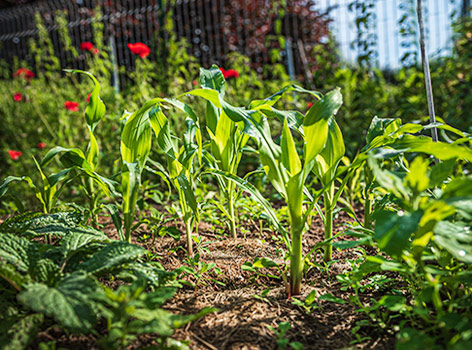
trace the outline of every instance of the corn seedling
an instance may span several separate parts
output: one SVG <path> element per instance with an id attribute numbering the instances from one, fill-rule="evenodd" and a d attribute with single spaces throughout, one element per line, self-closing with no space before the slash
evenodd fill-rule
<path id="1" fill-rule="evenodd" d="M 179 147 L 178 138 L 172 137 L 169 122 L 162 110 L 161 106 L 156 106 L 153 110 L 151 122 L 154 130 L 157 136 L 157 142 L 159 147 L 164 153 L 166 157 L 167 168 L 156 162 L 152 162 L 154 169 L 149 169 L 164 178 L 166 182 L 172 184 L 178 193 L 180 206 L 185 227 L 186 234 L 187 248 L 189 256 L 193 257 L 193 231 L 199 221 L 199 207 L 194 193 L 195 185 L 195 179 L 198 173 L 194 162 L 194 158 L 200 151 L 199 142 L 194 142 L 194 138 L 200 139 L 200 133 L 198 125 L 193 118 L 186 118 L 187 129 L 183 138 L 183 145 Z M 179 104 L 175 100 L 173 104 Z"/>
<path id="2" fill-rule="evenodd" d="M 196 115 L 189 106 L 177 100 L 157 98 L 149 101 L 136 112 L 124 116 L 125 121 L 121 138 L 121 151 L 123 164 L 122 177 L 123 205 L 122 209 L 124 216 L 125 239 L 130 241 L 135 208 L 141 175 L 149 156 L 152 138 L 152 130 L 155 134 L 159 148 L 164 151 L 167 161 L 169 176 L 178 191 L 186 226 L 188 250 L 190 255 L 192 251 L 192 240 L 191 233 L 198 216 L 196 201 L 193 193 L 192 186 L 189 181 L 191 164 L 196 153 L 201 160 L 201 136 Z M 189 115 L 186 121 L 188 127 L 184 137 L 184 145 L 179 151 L 171 137 L 169 123 L 161 109 L 166 105 L 172 105 Z M 195 144 L 192 143 L 195 138 Z"/>
<path id="3" fill-rule="evenodd" d="M 206 110 L 206 124 L 208 133 L 210 138 L 210 152 L 206 153 L 206 158 L 213 168 L 232 175 L 236 176 L 240 161 L 243 153 L 243 149 L 250 137 L 227 115 L 223 109 L 216 106 L 211 101 L 207 101 Z M 220 189 L 220 198 L 224 198 L 226 204 L 220 203 L 220 208 L 228 219 L 231 237 L 236 239 L 236 221 L 234 205 L 237 195 L 235 183 L 228 179 L 217 175 L 218 184 Z M 225 80 L 221 71 L 215 64 L 209 69 L 200 69 L 200 79 L 202 88 L 211 89 L 216 90 L 222 99 L 225 93 Z"/>

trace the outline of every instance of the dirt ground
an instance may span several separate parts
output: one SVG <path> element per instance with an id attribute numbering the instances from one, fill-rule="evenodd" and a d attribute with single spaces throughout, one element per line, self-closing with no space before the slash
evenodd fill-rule
<path id="1" fill-rule="evenodd" d="M 338 349 L 394 349 L 394 337 L 373 327 L 356 327 L 359 321 L 365 320 L 366 316 L 349 303 L 341 304 L 317 300 L 319 307 L 307 313 L 302 307 L 294 304 L 293 299 L 288 299 L 282 280 L 274 277 L 281 275 L 275 270 L 262 270 L 262 276 L 241 269 L 242 265 L 257 258 L 267 257 L 277 262 L 283 262 L 283 243 L 267 230 L 260 231 L 259 226 L 252 224 L 245 225 L 245 237 L 234 239 L 215 234 L 214 227 L 201 222 L 198 234 L 203 238 L 198 249 L 201 263 L 216 265 L 198 281 L 193 274 L 183 278 L 196 286 L 184 285 L 164 308 L 170 311 L 182 314 L 196 313 L 206 307 L 214 307 L 219 310 L 189 324 L 176 332 L 174 339 L 189 341 L 191 349 L 226 350 L 261 350 L 278 349 L 275 333 L 267 326 L 277 328 L 279 322 L 289 322 L 291 326 L 285 337 L 291 342 L 300 342 L 305 349 L 333 350 Z M 310 268 L 303 282 L 302 295 L 294 297 L 303 301 L 308 294 L 315 290 L 318 297 L 327 293 L 348 301 L 348 292 L 342 290 L 335 276 L 350 268 L 349 260 L 356 257 L 354 250 L 335 251 L 333 253 L 334 262 L 328 269 Z M 173 270 L 187 263 L 185 250 L 176 248 L 185 246 L 184 234 L 178 242 L 168 236 L 157 238 L 153 245 L 150 240 L 143 241 L 136 238 L 145 233 L 145 228 L 141 228 L 132 242 L 143 246 L 160 257 L 159 262 L 168 270 Z M 59 331 L 56 335 L 52 329 L 48 334 L 41 334 L 37 340 L 45 341 L 55 339 L 58 347 L 62 346 L 68 349 L 96 349 L 94 336 L 68 337 Z M 319 218 L 313 220 L 310 231 L 304 235 L 304 248 L 306 252 L 318 242 L 323 240 L 322 222 Z M 353 220 L 341 212 L 335 219 L 335 233 L 343 229 L 345 224 Z M 140 349 L 154 343 L 152 337 L 142 336 L 129 349 Z M 102 218 L 106 233 L 117 238 L 109 218 Z M 315 258 L 318 265 L 323 261 L 319 252 Z M 183 231 L 183 223 L 177 223 L 177 227 Z M 371 295 L 365 294 L 363 298 L 367 301 Z M 266 289 L 270 289 L 267 295 L 261 295 Z"/>

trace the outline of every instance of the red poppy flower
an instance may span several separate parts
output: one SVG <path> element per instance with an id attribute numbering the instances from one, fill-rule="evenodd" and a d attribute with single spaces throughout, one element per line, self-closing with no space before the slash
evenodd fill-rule
<path id="1" fill-rule="evenodd" d="M 94 53 L 92 54 L 98 54 L 99 52 L 100 51 L 96 48 L 94 48 L 92 52 Z"/>
<path id="2" fill-rule="evenodd" d="M 132 53 L 138 55 L 142 58 L 144 59 L 145 58 L 150 54 L 150 49 L 146 44 L 139 42 L 133 44 L 131 43 L 128 44 L 128 47 Z"/>
<path id="3" fill-rule="evenodd" d="M 26 68 L 21 67 L 12 75 L 15 77 L 22 77 L 26 79 L 26 80 L 30 80 L 30 79 L 35 77 L 35 74 L 30 70 Z"/>
<path id="4" fill-rule="evenodd" d="M 68 110 L 74 112 L 78 112 L 79 110 L 79 103 L 77 102 L 71 101 L 67 101 L 64 103 L 64 107 Z"/>
<path id="5" fill-rule="evenodd" d="M 194 85 L 194 86 L 198 84 L 197 80 L 193 80 L 192 84 Z"/>
<path id="6" fill-rule="evenodd" d="M 12 160 L 17 160 L 22 154 L 22 152 L 20 151 L 13 150 L 9 150 L 8 152 Z"/>
<path id="7" fill-rule="evenodd" d="M 44 149 L 46 147 L 46 143 L 42 142 L 39 142 L 37 147 L 39 148 L 37 149 Z"/>
<path id="8" fill-rule="evenodd" d="M 23 95 L 20 93 L 18 92 L 14 94 L 13 97 L 14 101 L 19 102 L 22 100 L 23 100 Z"/>
<path id="9" fill-rule="evenodd" d="M 226 70 L 222 68 L 220 68 L 220 70 L 222 73 L 225 79 L 234 78 L 240 77 L 239 76 L 239 72 L 233 69 L 230 69 Z"/>
<path id="10" fill-rule="evenodd" d="M 91 95 L 91 93 L 89 93 L 87 97 L 86 102 L 89 103 Z"/>
<path id="11" fill-rule="evenodd" d="M 94 49 L 94 45 L 90 42 L 86 41 L 87 42 L 82 42 L 80 45 L 80 49 L 83 51 L 92 51 Z"/>
<path id="12" fill-rule="evenodd" d="M 307 106 L 309 107 L 307 108 L 311 108 L 313 105 L 313 103 L 312 102 L 308 102 Z"/>

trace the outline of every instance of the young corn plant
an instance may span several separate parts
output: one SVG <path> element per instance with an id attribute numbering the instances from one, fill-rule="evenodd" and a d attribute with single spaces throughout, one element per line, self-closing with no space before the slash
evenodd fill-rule
<path id="1" fill-rule="evenodd" d="M 250 109 L 237 108 L 227 103 L 218 91 L 206 88 L 189 91 L 188 95 L 199 96 L 211 102 L 216 108 L 220 108 L 245 133 L 253 137 L 258 144 L 260 160 L 268 178 L 274 187 L 285 199 L 288 205 L 291 232 L 289 240 L 284 229 L 277 225 L 277 219 L 271 219 L 281 231 L 284 240 L 288 247 L 290 256 L 290 282 L 286 284 L 289 295 L 295 295 L 300 294 L 304 263 L 302 248 L 302 237 L 306 224 L 317 199 L 311 199 L 311 204 L 309 208 L 304 210 L 303 201 L 305 194 L 309 194 L 305 187 L 305 181 L 314 168 L 316 161 L 323 161 L 327 164 L 318 165 L 317 173 L 327 178 L 335 172 L 340 159 L 339 155 L 344 153 L 343 145 L 338 148 L 337 142 L 342 136 L 334 119 L 335 114 L 342 104 L 342 96 L 338 88 L 332 91 L 321 99 L 321 94 L 292 85 L 286 87 L 268 98 L 251 102 Z M 291 91 L 309 93 L 320 99 L 304 116 L 298 112 L 277 110 L 272 106 L 286 93 Z M 269 124 L 267 118 L 276 118 L 282 121 L 283 127 L 280 145 L 273 141 Z M 231 174 L 216 170 L 217 174 L 236 183 L 242 188 L 254 194 L 259 193 L 244 181 Z M 299 133 L 304 140 L 303 163 L 297 151 L 291 129 Z M 265 201 L 256 195 L 269 214 L 272 212 Z M 337 202 L 332 198 L 332 203 Z"/>
<path id="2" fill-rule="evenodd" d="M 207 101 L 206 110 L 206 125 L 210 140 L 210 152 L 206 152 L 206 159 L 214 169 L 236 176 L 240 161 L 243 153 L 243 149 L 250 137 L 248 134 L 244 133 L 240 126 L 228 116 L 222 108 L 216 106 L 211 101 Z M 227 178 L 217 175 L 217 178 L 220 191 L 220 198 L 224 199 L 225 203 L 219 206 L 222 211 L 228 218 L 231 237 L 235 239 L 237 235 L 236 231 L 235 202 L 237 195 L 235 183 Z M 216 90 L 221 98 L 224 98 L 225 90 L 225 80 L 221 71 L 215 64 L 209 69 L 200 69 L 200 79 L 202 88 Z"/>
<path id="3" fill-rule="evenodd" d="M 156 162 L 150 161 L 154 168 L 148 168 L 153 172 L 163 177 L 166 182 L 172 184 L 178 193 L 179 197 L 179 202 L 182 213 L 182 218 L 185 225 L 188 256 L 193 257 L 193 232 L 199 221 L 199 208 L 194 193 L 196 178 L 199 172 L 194 163 L 194 159 L 197 154 L 200 160 L 201 149 L 199 145 L 200 133 L 198 126 L 194 119 L 189 117 L 186 119 L 187 129 L 183 138 L 183 145 L 179 147 L 178 142 L 179 140 L 171 135 L 169 120 L 162 111 L 162 107 L 158 105 L 152 111 L 152 115 L 151 122 L 153 129 L 157 136 L 157 142 L 159 147 L 164 153 L 166 157 L 167 168 Z M 174 100 L 174 105 L 179 103 Z"/>
<path id="4" fill-rule="evenodd" d="M 260 129 L 262 136 L 258 138 L 259 154 L 262 165 L 269 179 L 277 191 L 283 196 L 287 203 L 289 212 L 291 245 L 290 254 L 290 274 L 289 295 L 300 295 L 304 264 L 302 248 L 302 239 L 310 213 L 315 203 L 314 198 L 308 209 L 304 208 L 303 199 L 306 192 L 305 183 L 309 174 L 314 171 L 324 187 L 326 211 L 325 220 L 326 237 L 331 239 L 332 231 L 332 210 L 335 202 L 333 179 L 335 175 L 337 166 L 344 152 L 344 145 L 342 141 L 342 135 L 333 117 L 342 105 L 342 96 L 338 88 L 328 93 L 312 106 L 303 118 L 300 128 L 295 128 L 304 140 L 303 157 L 298 154 L 296 146 L 289 123 L 289 118 L 283 118 L 283 127 L 279 145 L 272 140 L 271 131 L 266 118 L 261 118 Z M 256 108 L 261 111 L 265 110 L 267 105 L 261 103 Z M 330 253 L 331 249 L 328 245 L 326 252 Z"/>
<path id="5" fill-rule="evenodd" d="M 138 192 L 141 182 L 141 176 L 149 157 L 152 140 L 152 130 L 156 136 L 158 145 L 166 154 L 169 173 L 174 185 L 182 192 L 181 203 L 185 207 L 184 213 L 186 224 L 188 249 L 190 255 L 192 250 L 192 241 L 191 232 L 195 223 L 190 213 L 195 213 L 196 207 L 196 201 L 188 178 L 190 169 L 185 172 L 185 167 L 190 165 L 196 153 L 201 160 L 201 135 L 197 117 L 189 106 L 179 101 L 172 99 L 155 98 L 144 104 L 138 111 L 124 116 L 125 122 L 121 137 L 121 153 L 123 165 L 122 172 L 122 187 L 123 201 L 122 208 L 124 219 L 125 239 L 130 242 Z M 171 137 L 169 123 L 162 111 L 164 105 L 171 105 L 186 113 L 188 117 L 186 121 L 188 128 L 185 134 L 185 144 L 182 151 L 178 151 Z M 192 147 L 194 138 L 196 148 Z"/>

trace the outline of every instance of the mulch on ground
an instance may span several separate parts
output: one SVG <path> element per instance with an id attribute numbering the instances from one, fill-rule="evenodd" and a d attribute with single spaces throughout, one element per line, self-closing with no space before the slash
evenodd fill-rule
<path id="1" fill-rule="evenodd" d="M 278 349 L 275 333 L 269 327 L 277 328 L 280 322 L 290 322 L 291 328 L 285 336 L 292 342 L 299 342 L 307 349 L 331 350 L 338 349 L 394 349 L 394 337 L 373 327 L 357 327 L 359 321 L 365 320 L 366 316 L 356 311 L 356 307 L 350 304 L 337 304 L 327 301 L 317 301 L 320 307 L 308 313 L 301 307 L 294 304 L 293 299 L 288 299 L 282 279 L 266 276 L 258 276 L 240 268 L 244 263 L 265 257 L 279 263 L 283 261 L 283 242 L 268 230 L 260 231 L 259 226 L 252 223 L 239 223 L 246 229 L 244 238 L 232 239 L 215 234 L 213 226 L 201 222 L 198 233 L 202 239 L 196 250 L 200 255 L 200 262 L 215 265 L 215 269 L 203 275 L 199 282 L 192 274 L 182 278 L 196 286 L 185 285 L 163 308 L 182 315 L 196 313 L 206 307 L 213 307 L 219 310 L 189 324 L 176 332 L 173 338 L 190 342 L 190 349 L 229 350 L 267 350 Z M 349 261 L 356 258 L 355 250 L 333 251 L 333 262 L 328 269 L 311 268 L 305 276 L 302 294 L 294 297 L 303 301 L 308 294 L 315 290 L 318 297 L 327 293 L 347 301 L 349 293 L 342 290 L 335 276 L 350 269 Z M 159 261 L 166 270 L 174 270 L 184 265 L 189 266 L 185 250 L 178 247 L 185 247 L 185 234 L 177 242 L 169 236 L 157 237 L 152 245 L 152 239 L 144 240 L 138 238 L 146 232 L 146 227 L 141 227 L 133 238 L 133 243 L 141 245 L 160 257 Z M 57 346 L 69 349 L 98 349 L 95 336 L 68 336 L 59 329 L 51 329 L 45 334 L 41 334 L 35 342 L 57 340 Z M 304 251 L 308 252 L 314 245 L 325 238 L 321 219 L 314 218 L 309 232 L 304 235 Z M 345 229 L 345 224 L 354 221 L 341 211 L 335 218 L 335 233 Z M 155 343 L 153 337 L 146 335 L 141 337 L 128 349 L 138 349 Z M 99 219 L 104 226 L 104 230 L 111 238 L 118 238 L 110 219 L 104 217 Z M 274 276 L 279 276 L 276 269 L 261 271 Z M 182 222 L 171 223 L 184 232 Z M 316 262 L 321 264 L 322 258 L 320 252 L 316 257 Z M 363 297 L 368 301 L 370 296 L 367 291 Z M 270 289 L 267 295 L 260 296 L 266 289 Z"/>

